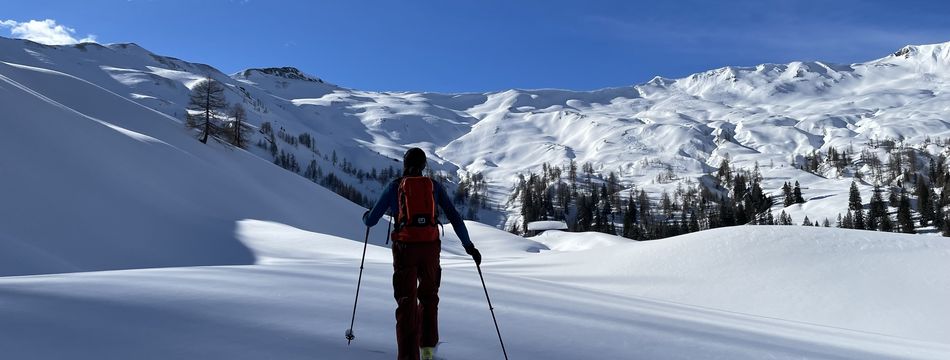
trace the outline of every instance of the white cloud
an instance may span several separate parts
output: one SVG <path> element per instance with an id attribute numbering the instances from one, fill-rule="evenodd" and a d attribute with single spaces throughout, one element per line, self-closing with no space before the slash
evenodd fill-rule
<path id="1" fill-rule="evenodd" d="M 26 22 L 19 22 L 12 20 L 0 20 L 0 27 L 5 28 L 10 28 L 10 33 L 13 37 L 25 39 L 48 45 L 66 45 L 75 44 L 83 42 L 96 42 L 96 35 L 88 34 L 80 39 L 78 39 L 73 35 L 76 33 L 75 29 L 64 26 L 51 19 L 44 20 L 30 20 Z"/>

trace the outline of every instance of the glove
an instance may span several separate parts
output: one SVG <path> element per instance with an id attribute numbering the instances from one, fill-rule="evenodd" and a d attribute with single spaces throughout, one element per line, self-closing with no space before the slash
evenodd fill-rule
<path id="1" fill-rule="evenodd" d="M 362 215 L 362 219 L 365 224 L 367 218 L 370 213 L 370 210 L 368 210 Z"/>
<path id="2" fill-rule="evenodd" d="M 480 253 L 474 246 L 475 245 L 469 245 L 464 247 L 465 250 L 468 255 L 472 256 L 472 257 L 478 267 L 480 265 L 482 258 L 482 257 Z"/>

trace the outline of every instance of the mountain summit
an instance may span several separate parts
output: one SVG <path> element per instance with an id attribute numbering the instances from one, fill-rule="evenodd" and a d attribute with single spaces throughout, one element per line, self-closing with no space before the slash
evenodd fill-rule
<path id="1" fill-rule="evenodd" d="M 272 67 L 270 68 L 254 68 L 245 70 L 233 75 L 236 78 L 252 78 L 256 72 L 257 73 L 279 77 L 288 79 L 324 83 L 323 79 L 308 75 L 294 67 Z"/>

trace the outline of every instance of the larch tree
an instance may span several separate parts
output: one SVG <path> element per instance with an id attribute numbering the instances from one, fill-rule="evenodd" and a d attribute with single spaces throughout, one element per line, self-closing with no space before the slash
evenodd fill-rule
<path id="1" fill-rule="evenodd" d="M 239 102 L 232 107 L 230 113 L 232 121 L 228 130 L 228 139 L 231 144 L 242 149 L 247 147 L 250 130 L 250 126 L 247 122 L 247 115 L 245 110 Z"/>
<path id="2" fill-rule="evenodd" d="M 206 144 L 209 136 L 217 136 L 221 131 L 220 127 L 216 125 L 214 121 L 217 114 L 227 107 L 227 102 L 224 95 L 224 86 L 209 76 L 198 83 L 192 88 L 187 109 L 193 112 L 188 113 L 186 120 L 186 126 L 194 129 L 198 129 L 202 132 L 198 140 Z"/>

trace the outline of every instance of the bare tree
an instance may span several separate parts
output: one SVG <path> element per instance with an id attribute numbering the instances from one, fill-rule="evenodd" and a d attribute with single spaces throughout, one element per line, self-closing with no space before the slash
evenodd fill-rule
<path id="1" fill-rule="evenodd" d="M 205 144 L 209 136 L 217 136 L 221 131 L 220 127 L 214 123 L 215 115 L 227 107 L 227 102 L 224 96 L 224 86 L 209 76 L 194 86 L 191 93 L 187 109 L 198 113 L 194 114 L 190 112 L 187 115 L 187 120 L 186 125 L 190 128 L 201 129 L 200 141 Z"/>
<path id="2" fill-rule="evenodd" d="M 228 139 L 231 144 L 242 149 L 247 147 L 250 130 L 249 126 L 246 120 L 247 118 L 246 112 L 242 105 L 238 103 L 231 108 L 230 114 L 232 118 L 232 121 L 228 130 Z"/>

